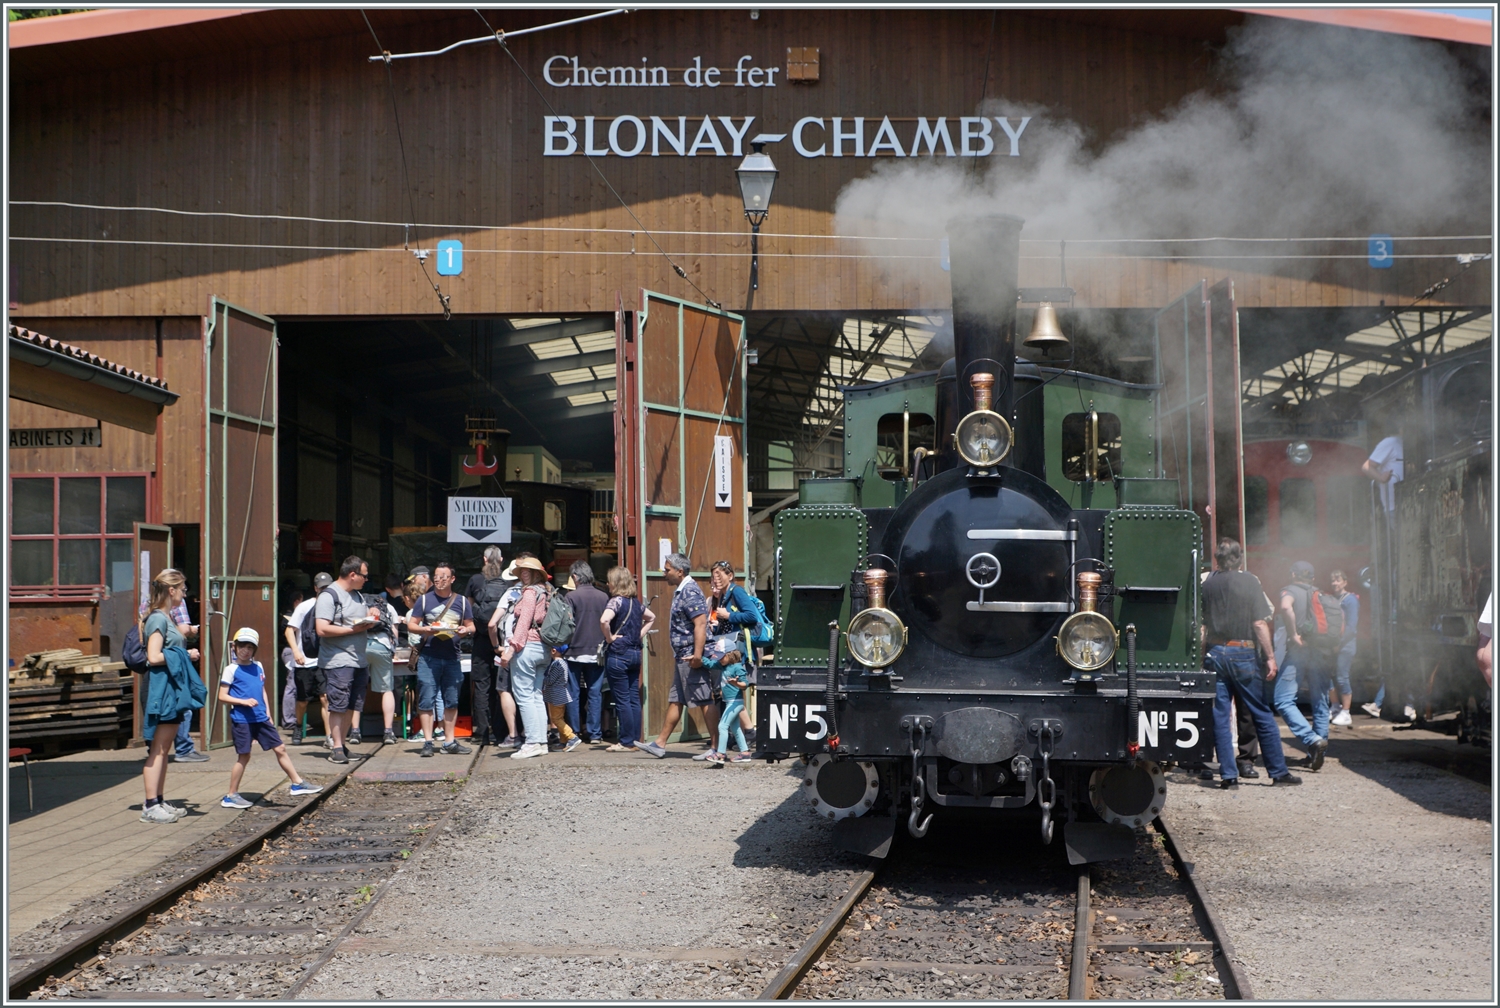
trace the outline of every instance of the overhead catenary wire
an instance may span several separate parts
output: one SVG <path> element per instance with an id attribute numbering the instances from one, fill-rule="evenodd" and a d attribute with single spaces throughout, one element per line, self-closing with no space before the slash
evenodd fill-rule
<path id="1" fill-rule="evenodd" d="M 198 242 L 161 240 L 12 235 L 7 240 L 46 243 L 155 246 L 164 247 L 239 249 L 290 252 L 411 253 L 410 249 L 385 246 L 332 246 L 267 243 Z M 1141 261 L 1184 262 L 1222 261 L 1365 260 L 1366 254 L 1228 254 L 1224 255 L 1116 255 L 1070 256 L 1070 261 L 1135 262 Z M 908 260 L 937 262 L 936 254 L 896 253 L 789 252 L 773 251 L 760 253 L 766 258 L 853 260 Z M 465 255 L 611 256 L 630 257 L 639 254 L 630 250 L 502 249 L 465 248 Z M 1394 260 L 1463 260 L 1469 253 L 1442 252 L 1394 254 L 1387 257 Z M 670 262 L 672 256 L 703 258 L 736 258 L 744 256 L 741 251 L 661 251 Z M 1021 261 L 1054 262 L 1056 255 L 1022 255 Z M 710 306 L 722 309 L 721 305 L 709 299 Z M 1488 261 L 1488 256 L 1480 256 L 1474 261 Z"/>
<path id="2" fill-rule="evenodd" d="M 393 54 L 383 50 L 381 55 L 369 57 L 370 62 L 398 60 L 442 55 L 466 46 L 514 37 L 571 25 L 629 12 L 631 10 L 622 8 L 588 15 L 560 22 L 506 32 L 502 31 L 485 36 L 459 41 L 437 50 L 397 54 Z"/>
<path id="3" fill-rule="evenodd" d="M 583 153 L 587 161 L 611 193 L 656 249 L 667 261 L 678 276 L 685 281 L 713 308 L 722 310 L 722 304 L 711 298 L 661 246 L 652 232 L 642 223 L 632 207 L 624 200 L 586 148 Z M 555 116 L 559 113 L 505 42 L 504 32 L 493 29 L 480 10 L 475 9 L 476 14 L 487 29 L 491 31 L 498 46 L 509 58 L 550 112 Z"/>
<path id="4" fill-rule="evenodd" d="M 637 234 L 635 229 L 553 225 L 488 225 L 468 223 L 428 223 L 283 214 L 188 210 L 153 206 L 108 205 L 56 200 L 10 200 L 10 206 L 57 207 L 100 211 L 160 213 L 174 215 L 257 220 L 439 230 L 444 232 L 467 231 L 615 234 Z M 1224 242 L 1271 243 L 1368 242 L 1368 236 L 1251 237 L 1247 236 L 1209 236 L 1203 237 L 1118 238 L 1086 238 L 1068 237 L 1063 240 L 1077 244 L 1125 244 L 1156 243 L 1163 244 Z M 852 241 L 941 242 L 940 236 L 918 236 L 819 234 L 762 231 L 762 237 L 801 240 L 848 240 Z M 1388 240 L 1395 242 L 1444 241 L 1491 241 L 1494 235 L 1475 234 L 1471 235 L 1397 235 Z M 655 229 L 657 235 L 721 237 L 744 238 L 743 231 L 671 230 Z M 1059 238 L 1023 238 L 1022 243 L 1051 244 Z"/>

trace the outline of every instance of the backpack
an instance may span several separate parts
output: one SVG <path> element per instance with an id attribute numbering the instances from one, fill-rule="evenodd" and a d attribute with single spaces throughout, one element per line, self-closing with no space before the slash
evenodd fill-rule
<path id="1" fill-rule="evenodd" d="M 1343 632 L 1343 611 L 1338 599 L 1334 596 L 1307 585 L 1293 585 L 1305 593 L 1303 612 L 1298 619 L 1297 632 L 1307 643 L 1321 651 L 1333 652 L 1338 650 Z"/>
<path id="2" fill-rule="evenodd" d="M 132 625 L 124 639 L 121 652 L 121 659 L 132 672 L 143 675 L 149 671 L 149 664 L 146 650 L 142 642 L 138 625 Z"/>
<path id="3" fill-rule="evenodd" d="M 303 656 L 308 659 L 316 659 L 319 655 L 320 639 L 316 631 L 316 600 L 306 613 L 299 631 L 299 635 Z M 317 599 L 325 593 L 331 593 L 331 587 L 326 587 L 319 592 Z M 338 607 L 338 597 L 334 593 L 335 607 Z"/>
<path id="4" fill-rule="evenodd" d="M 500 601 L 504 596 L 509 586 L 502 577 L 488 578 L 472 599 L 475 615 L 476 625 L 487 625 L 492 617 Z"/>
<path id="5" fill-rule="evenodd" d="M 752 608 L 756 614 L 759 622 L 750 632 L 750 640 L 752 644 L 763 645 L 773 643 L 774 633 L 763 602 L 759 597 L 746 591 L 745 593 L 750 600 Z"/>
<path id="6" fill-rule="evenodd" d="M 542 643 L 552 647 L 557 647 L 571 643 L 576 627 L 575 614 L 562 593 L 554 590 L 550 594 L 550 599 L 545 616 L 538 630 Z"/>

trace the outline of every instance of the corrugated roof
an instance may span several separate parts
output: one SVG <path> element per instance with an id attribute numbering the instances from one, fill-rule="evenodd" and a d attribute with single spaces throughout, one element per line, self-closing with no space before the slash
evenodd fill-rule
<path id="1" fill-rule="evenodd" d="M 9 334 L 12 339 L 49 352 L 78 361 L 163 392 L 169 391 L 166 381 L 142 373 L 113 362 L 80 348 L 10 323 Z"/>

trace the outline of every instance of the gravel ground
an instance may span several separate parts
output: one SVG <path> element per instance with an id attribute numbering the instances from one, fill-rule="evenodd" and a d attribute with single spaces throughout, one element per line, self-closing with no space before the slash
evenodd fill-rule
<path id="1" fill-rule="evenodd" d="M 303 991 L 308 999 L 753 999 L 864 868 L 861 859 L 832 850 L 827 826 L 794 799 L 803 766 L 798 762 L 741 764 L 712 770 L 685 757 L 696 749 L 678 746 L 669 759 L 591 754 L 518 762 L 487 756 L 462 793 L 451 829 L 402 871 L 360 930 Z"/>
<path id="2" fill-rule="evenodd" d="M 1493 932 L 1492 796 L 1488 787 L 1401 757 L 1401 748 L 1361 731 L 1335 730 L 1324 769 L 1316 774 L 1297 769 L 1305 784 L 1294 789 L 1269 788 L 1265 773 L 1231 793 L 1194 785 L 1190 778 L 1174 774 L 1166 812 L 1183 855 L 1220 916 L 1257 999 L 1492 1000 Z"/>

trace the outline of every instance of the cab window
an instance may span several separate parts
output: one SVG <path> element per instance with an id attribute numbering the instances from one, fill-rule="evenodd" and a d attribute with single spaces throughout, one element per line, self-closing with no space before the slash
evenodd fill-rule
<path id="1" fill-rule="evenodd" d="M 1062 458 L 1063 475 L 1069 480 L 1081 482 L 1087 479 L 1087 458 L 1089 439 L 1089 413 L 1082 412 L 1065 415 L 1062 421 Z M 1111 481 L 1118 476 L 1124 475 L 1121 466 L 1121 420 L 1115 413 L 1098 412 L 1098 452 L 1094 479 L 1101 481 Z"/>

